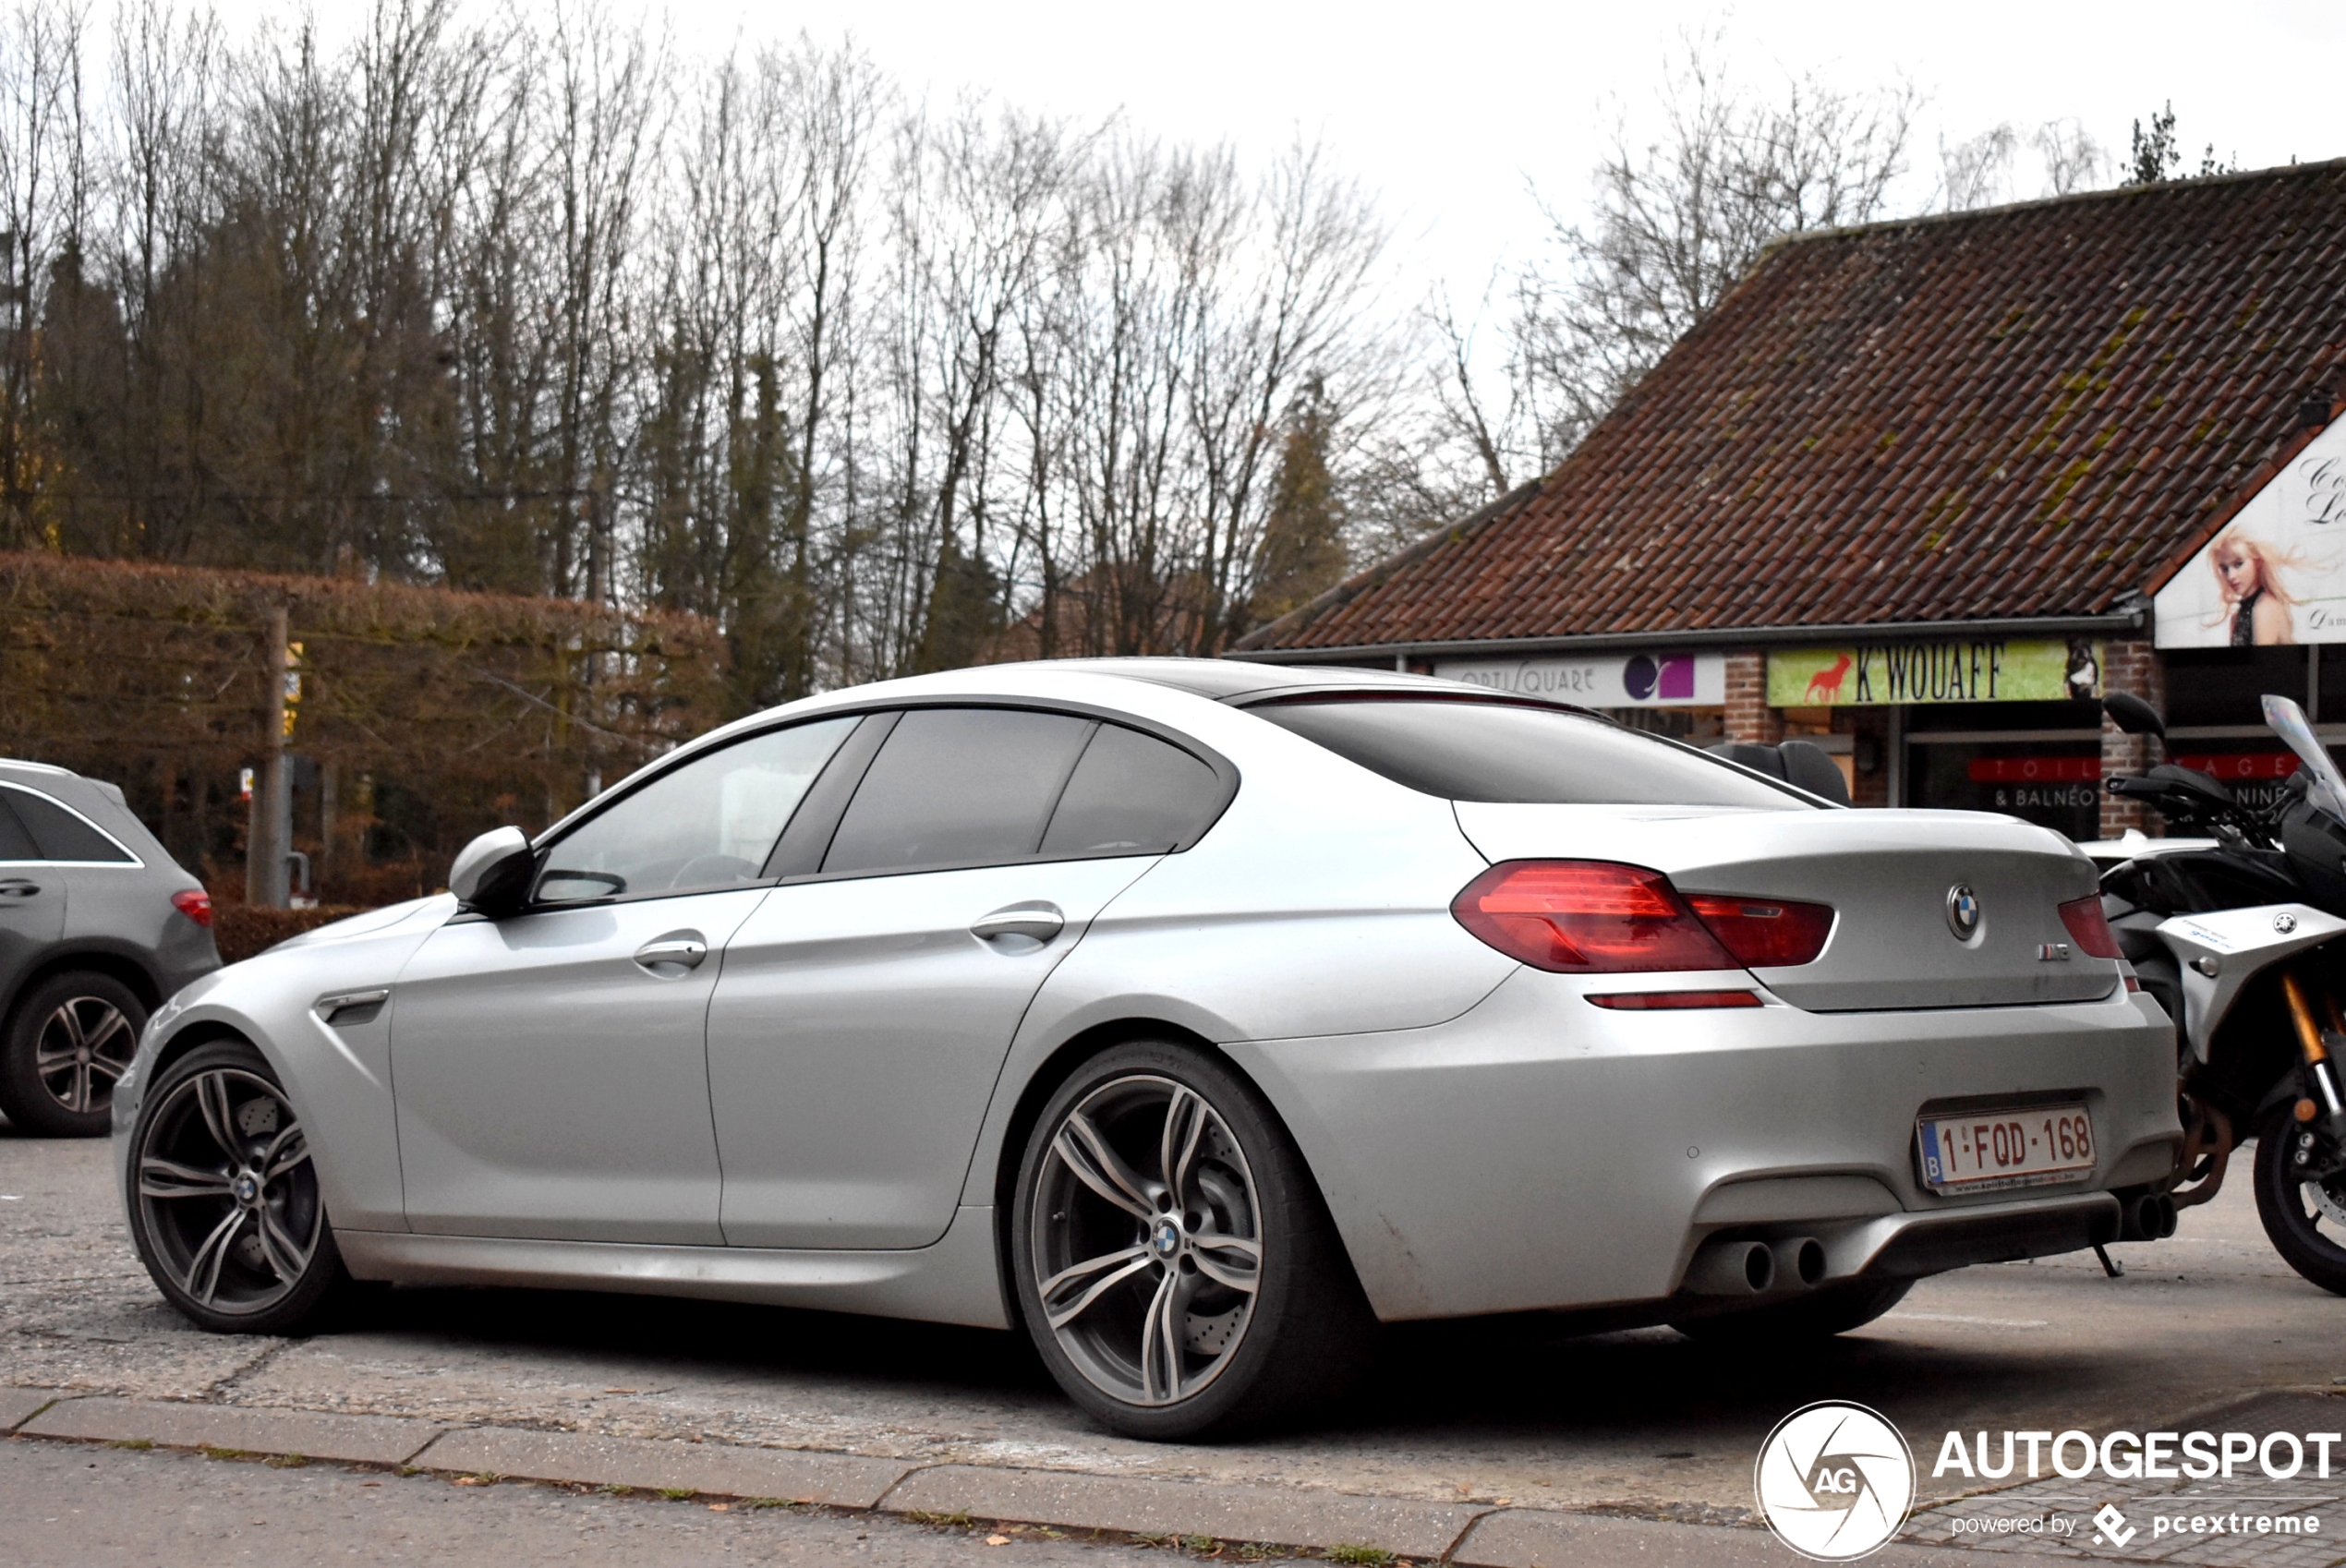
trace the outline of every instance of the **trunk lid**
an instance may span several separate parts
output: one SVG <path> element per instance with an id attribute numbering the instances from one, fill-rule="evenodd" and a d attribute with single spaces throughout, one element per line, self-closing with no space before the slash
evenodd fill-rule
<path id="1" fill-rule="evenodd" d="M 2055 1003 L 2098 999 L 2118 982 L 2118 964 L 2079 953 L 2056 906 L 2097 891 L 2092 862 L 2060 835 L 2016 820 L 1979 813 L 1903 811 L 1727 811 L 1695 808 L 1457 803 L 1458 822 L 1471 843 L 1491 860 L 1597 858 L 1663 871 L 1682 892 L 1820 902 L 1837 911 L 1824 952 L 1811 964 L 1751 971 L 1785 1002 L 1813 1011 L 1873 1010 Z M 1958 937 L 1948 915 L 1952 890 L 1967 887 L 1977 902 L 1978 928 L 1968 941 Z"/>

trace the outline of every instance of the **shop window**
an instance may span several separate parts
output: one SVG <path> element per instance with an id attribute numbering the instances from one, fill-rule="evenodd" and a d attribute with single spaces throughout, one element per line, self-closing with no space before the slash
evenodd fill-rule
<path id="1" fill-rule="evenodd" d="M 1933 743 L 1912 746 L 1909 804 L 1919 808 L 1976 810 L 2001 813 L 2053 828 L 2080 842 L 2098 838 L 2101 770 L 2098 741 L 2035 741 L 2020 739 Z M 2050 704 L 2010 706 L 2069 706 Z"/>
<path id="2" fill-rule="evenodd" d="M 2091 700 L 1918 705 L 1905 709 L 1909 734 L 1948 731 L 2091 730 L 2098 732 L 2100 717 L 2098 705 Z"/>

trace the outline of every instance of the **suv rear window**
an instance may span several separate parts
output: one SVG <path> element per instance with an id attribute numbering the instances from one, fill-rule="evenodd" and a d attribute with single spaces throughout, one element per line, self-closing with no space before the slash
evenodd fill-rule
<path id="1" fill-rule="evenodd" d="M 1798 810 L 1808 802 L 1689 748 L 1552 707 L 1471 699 L 1392 697 L 1381 694 L 1278 701 L 1249 707 L 1250 712 L 1408 788 L 1454 801 L 1518 803 L 1663 804 Z"/>

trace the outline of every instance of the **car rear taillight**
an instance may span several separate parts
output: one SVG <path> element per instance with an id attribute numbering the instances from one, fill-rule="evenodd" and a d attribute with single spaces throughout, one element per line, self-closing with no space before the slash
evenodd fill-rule
<path id="1" fill-rule="evenodd" d="M 1821 952 L 1833 927 L 1834 911 L 1829 905 L 1732 896 L 1693 895 L 1688 899 L 1696 913 L 1739 963 L 1755 968 L 1797 966 L 1814 961 Z"/>
<path id="2" fill-rule="evenodd" d="M 208 892 L 200 889 L 180 891 L 172 896 L 171 902 L 177 911 L 200 926 L 210 928 L 213 923 L 213 911 L 212 901 Z"/>
<path id="3" fill-rule="evenodd" d="M 1660 873 L 1633 865 L 1594 861 L 1518 861 L 1497 863 L 1470 883 L 1454 900 L 1451 911 L 1469 933 L 1504 954 L 1538 969 L 1567 973 L 1700 971 L 1740 967 Z"/>
<path id="4" fill-rule="evenodd" d="M 2106 959 L 2118 959 L 2122 956 L 2113 931 L 2109 924 L 2098 894 L 2062 903 L 2057 907 L 2060 917 L 2082 953 L 2090 957 Z"/>

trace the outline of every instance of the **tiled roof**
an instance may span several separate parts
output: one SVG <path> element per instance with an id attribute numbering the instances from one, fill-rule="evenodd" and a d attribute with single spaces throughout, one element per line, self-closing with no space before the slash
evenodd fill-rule
<path id="1" fill-rule="evenodd" d="M 1779 244 L 1554 472 L 1255 633 L 1240 646 L 1264 650 L 1702 629 L 1888 623 L 2099 614 L 2147 585 L 2227 513 L 2303 424 L 2307 392 L 2339 392 L 2346 345 L 2346 160 L 1808 235 Z"/>

